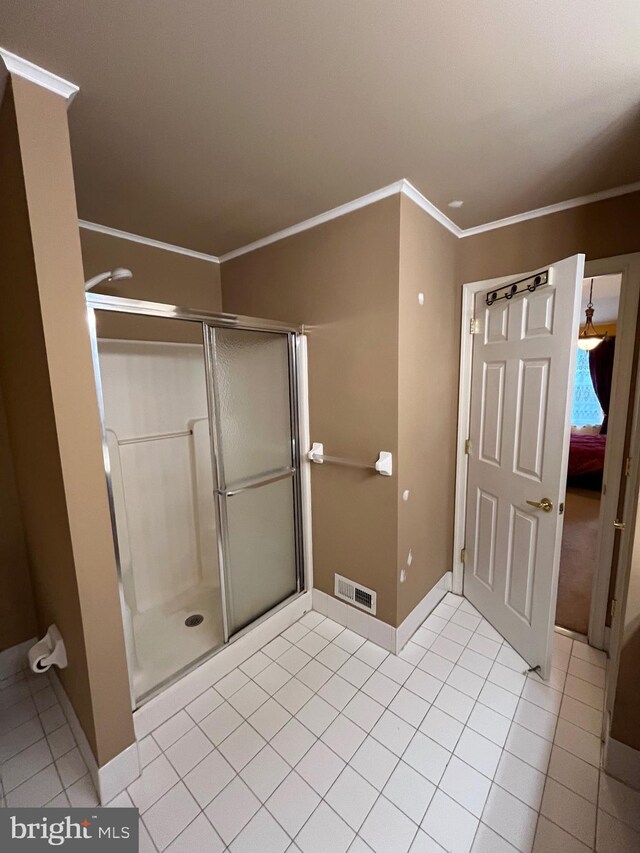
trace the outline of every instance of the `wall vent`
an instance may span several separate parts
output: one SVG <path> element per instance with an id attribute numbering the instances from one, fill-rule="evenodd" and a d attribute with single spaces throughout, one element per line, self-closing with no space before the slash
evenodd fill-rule
<path id="1" fill-rule="evenodd" d="M 376 600 L 377 596 L 375 592 L 344 577 L 336 574 L 335 579 L 334 595 L 374 615 L 376 614 Z"/>

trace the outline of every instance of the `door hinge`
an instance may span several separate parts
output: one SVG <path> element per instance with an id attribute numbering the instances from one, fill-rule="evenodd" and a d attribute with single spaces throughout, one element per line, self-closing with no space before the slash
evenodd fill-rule
<path id="1" fill-rule="evenodd" d="M 564 503 L 560 503 L 559 506 L 559 515 L 565 514 L 564 513 L 565 505 Z"/>
<path id="2" fill-rule="evenodd" d="M 475 318 L 471 318 L 470 323 L 470 334 L 473 335 L 479 333 L 480 329 L 480 321 Z"/>
<path id="3" fill-rule="evenodd" d="M 620 520 L 616 519 L 613 524 L 614 528 L 621 531 L 625 530 L 625 522 Z"/>
<path id="4" fill-rule="evenodd" d="M 472 451 L 472 440 L 469 438 L 465 440 L 465 441 L 464 449 L 465 455 L 471 455 Z"/>
<path id="5" fill-rule="evenodd" d="M 629 456 L 626 458 L 624 472 L 625 477 L 629 477 L 631 473 L 632 458 L 633 457 Z"/>
<path id="6" fill-rule="evenodd" d="M 616 599 L 612 599 L 610 605 L 609 615 L 611 620 L 613 620 L 616 611 L 617 601 Z"/>
<path id="7" fill-rule="evenodd" d="M 466 547 L 462 548 L 460 558 L 462 563 L 466 562 L 467 555 L 467 551 Z"/>

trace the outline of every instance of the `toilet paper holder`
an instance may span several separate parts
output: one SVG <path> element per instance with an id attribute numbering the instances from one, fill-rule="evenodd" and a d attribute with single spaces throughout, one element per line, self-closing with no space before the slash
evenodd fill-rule
<path id="1" fill-rule="evenodd" d="M 61 633 L 55 624 L 50 626 L 43 638 L 31 647 L 28 652 L 29 664 L 32 671 L 37 673 L 47 671 L 53 664 L 61 669 L 67 667 L 67 657 L 65 645 Z"/>

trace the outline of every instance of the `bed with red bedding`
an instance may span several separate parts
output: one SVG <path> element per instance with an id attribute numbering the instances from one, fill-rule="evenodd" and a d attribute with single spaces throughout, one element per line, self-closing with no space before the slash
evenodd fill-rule
<path id="1" fill-rule="evenodd" d="M 578 434 L 571 433 L 567 481 L 569 485 L 586 488 L 601 488 L 606 446 L 606 435 Z"/>

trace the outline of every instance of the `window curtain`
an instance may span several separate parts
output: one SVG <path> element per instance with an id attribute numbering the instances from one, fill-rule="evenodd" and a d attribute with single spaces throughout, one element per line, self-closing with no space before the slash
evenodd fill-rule
<path id="1" fill-rule="evenodd" d="M 596 395 L 604 413 L 604 419 L 601 427 L 600 434 L 607 435 L 613 368 L 615 353 L 615 337 L 604 339 L 595 349 L 589 351 L 589 365 L 591 377 Z"/>

